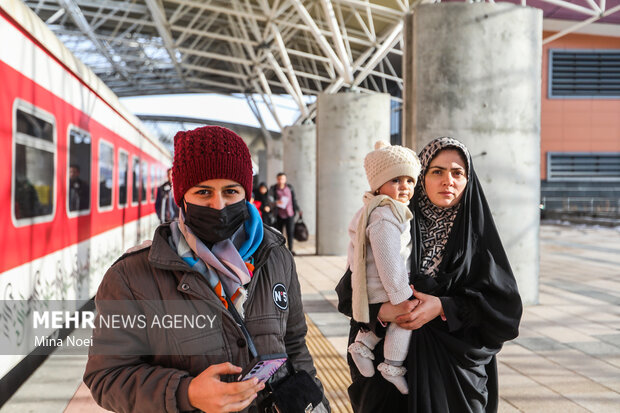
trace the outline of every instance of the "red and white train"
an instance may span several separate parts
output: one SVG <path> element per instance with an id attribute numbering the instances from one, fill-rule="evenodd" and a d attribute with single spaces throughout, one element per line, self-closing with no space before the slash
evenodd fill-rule
<path id="1" fill-rule="evenodd" d="M 87 302 L 94 294 L 107 267 L 128 248 L 150 237 L 158 221 L 154 212 L 155 189 L 165 178 L 165 172 L 171 161 L 171 154 L 155 139 L 150 137 L 137 118 L 124 109 L 115 95 L 83 64 L 74 57 L 36 15 L 19 0 L 0 0 L 0 240 L 0 300 L 75 300 L 77 304 Z M 3 311 L 0 315 L 0 334 L 28 336 L 28 325 L 13 314 Z M 23 355 L 0 355 L 0 377 L 5 377 L 32 349 L 29 340 L 23 340 Z"/>

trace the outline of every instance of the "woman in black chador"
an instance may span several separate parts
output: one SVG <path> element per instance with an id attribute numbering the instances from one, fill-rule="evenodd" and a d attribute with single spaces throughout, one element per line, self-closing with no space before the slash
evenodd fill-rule
<path id="1" fill-rule="evenodd" d="M 422 172 L 410 205 L 414 217 L 411 221 L 412 248 L 410 280 L 414 287 L 414 299 L 396 306 L 389 303 L 370 305 L 370 323 L 362 325 L 352 320 L 349 341 L 353 340 L 360 328 L 369 328 L 380 336 L 384 335 L 386 323 L 395 322 L 401 327 L 413 330 L 407 361 L 409 395 L 402 395 L 379 374 L 369 378 L 361 375 L 348 357 L 353 382 L 348 391 L 355 412 L 463 413 L 476 412 L 496 412 L 498 407 L 498 386 L 496 356 L 504 342 L 517 337 L 522 305 L 516 283 L 481 187 L 473 168 L 471 157 L 466 147 L 454 138 L 442 137 L 429 142 L 420 153 Z M 351 316 L 350 271 L 346 273 L 337 288 L 339 299 L 339 311 Z M 381 342 L 374 350 L 375 366 L 384 360 Z"/>

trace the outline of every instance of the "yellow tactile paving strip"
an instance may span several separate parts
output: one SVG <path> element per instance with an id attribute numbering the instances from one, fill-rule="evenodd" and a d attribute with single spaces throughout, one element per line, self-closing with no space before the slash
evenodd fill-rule
<path id="1" fill-rule="evenodd" d="M 306 337 L 307 344 L 317 370 L 317 374 L 323 385 L 333 413 L 344 412 L 353 412 L 348 397 L 347 389 L 351 383 L 349 373 L 349 369 L 346 362 L 337 352 L 332 345 L 322 334 L 317 327 L 307 315 L 306 320 L 308 327 L 308 333 Z"/>

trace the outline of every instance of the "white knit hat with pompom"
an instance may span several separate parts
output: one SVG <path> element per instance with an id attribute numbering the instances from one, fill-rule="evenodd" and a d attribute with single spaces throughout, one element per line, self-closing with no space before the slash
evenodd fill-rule
<path id="1" fill-rule="evenodd" d="M 369 184 L 372 192 L 374 192 L 387 182 L 394 178 L 401 176 L 407 176 L 412 177 L 416 183 L 421 169 L 421 164 L 415 152 L 408 148 L 397 145 L 393 146 L 382 140 L 375 142 L 375 150 L 367 154 L 364 160 L 364 166 Z"/>

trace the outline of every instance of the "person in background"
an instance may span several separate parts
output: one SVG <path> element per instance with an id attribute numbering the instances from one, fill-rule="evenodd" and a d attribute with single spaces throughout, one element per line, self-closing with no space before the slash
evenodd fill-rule
<path id="1" fill-rule="evenodd" d="M 88 183 L 80 178 L 80 167 L 76 164 L 72 164 L 69 168 L 69 210 L 74 211 L 87 210 L 90 206 L 90 192 Z"/>
<path id="2" fill-rule="evenodd" d="M 267 185 L 264 183 L 260 183 L 256 192 L 255 199 L 256 204 L 257 202 L 257 207 L 261 213 L 261 217 L 266 225 L 273 226 L 275 225 L 275 218 L 273 212 L 274 204 L 274 200 L 269 193 Z"/>
<path id="3" fill-rule="evenodd" d="M 275 228 L 284 234 L 283 227 L 286 227 L 286 236 L 289 249 L 294 256 L 293 248 L 294 218 L 296 213 L 302 214 L 297 202 L 293 186 L 287 183 L 287 175 L 283 172 L 277 173 L 277 183 L 271 187 L 270 194 L 275 201 L 275 209 L 274 214 L 276 219 Z"/>
<path id="4" fill-rule="evenodd" d="M 15 218 L 19 219 L 35 217 L 41 214 L 42 207 L 36 190 L 34 186 L 24 175 L 16 174 L 15 185 L 15 201 L 14 206 Z"/>
<path id="5" fill-rule="evenodd" d="M 250 199 L 250 203 L 252 203 L 256 208 L 259 212 L 259 214 L 261 217 L 262 219 L 262 213 L 260 209 L 261 207 L 261 202 L 256 200 L 256 199 L 253 194 Z"/>
<path id="6" fill-rule="evenodd" d="M 167 176 L 168 180 L 158 187 L 155 205 L 157 215 L 161 223 L 169 222 L 178 219 L 179 213 L 179 209 L 174 201 L 172 183 L 172 168 L 167 169 Z"/>

